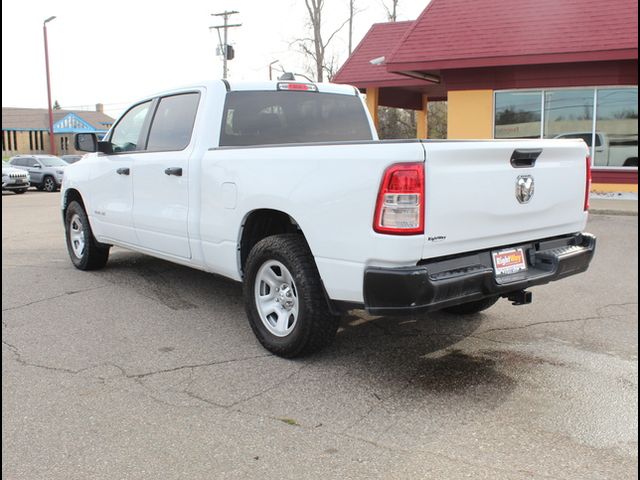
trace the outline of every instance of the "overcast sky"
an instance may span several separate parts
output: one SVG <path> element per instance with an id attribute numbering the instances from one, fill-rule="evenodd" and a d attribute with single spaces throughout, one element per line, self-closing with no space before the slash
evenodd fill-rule
<path id="1" fill-rule="evenodd" d="M 228 10 L 239 10 L 230 20 L 243 26 L 229 30 L 229 39 L 236 51 L 236 58 L 229 62 L 230 79 L 268 79 L 268 63 L 277 59 L 288 71 L 305 72 L 305 58 L 290 44 L 294 39 L 305 36 L 306 12 L 303 0 L 215 0 L 207 1 L 187 0 L 162 2 L 146 0 L 112 0 L 100 3 L 77 0 L 7 0 L 2 2 L 2 106 L 47 108 L 42 22 L 54 14 L 56 19 L 47 24 L 53 100 L 57 100 L 63 108 L 94 108 L 96 103 L 105 103 L 105 111 L 113 116 L 119 115 L 127 105 L 141 97 L 164 89 L 222 76 L 222 61 L 215 54 L 218 35 L 208 27 L 221 24 L 222 20 L 209 14 Z M 354 18 L 354 48 L 372 24 L 387 21 L 383 0 L 356 0 L 356 6 L 361 12 Z M 325 0 L 326 36 L 348 17 L 349 0 Z M 398 20 L 414 20 L 425 7 L 429 0 L 399 0 Z M 345 26 L 332 45 L 341 65 L 347 57 L 347 28 Z"/>

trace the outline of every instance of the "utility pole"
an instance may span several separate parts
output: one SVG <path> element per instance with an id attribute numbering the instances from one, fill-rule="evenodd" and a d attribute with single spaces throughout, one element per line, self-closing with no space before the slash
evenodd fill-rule
<path id="1" fill-rule="evenodd" d="M 229 28 L 239 27 L 243 24 L 228 24 L 229 16 L 240 13 L 237 11 L 223 11 L 225 12 L 211 14 L 211 16 L 219 16 L 223 17 L 223 25 L 208 27 L 211 29 L 216 29 L 218 34 L 220 50 L 223 57 L 223 79 L 226 79 L 228 74 L 227 61 L 233 59 L 233 55 L 229 53 L 233 51 L 228 44 L 228 36 L 227 32 Z M 223 35 L 224 39 L 220 39 L 220 29 L 223 29 Z"/>
<path id="2" fill-rule="evenodd" d="M 47 32 L 47 28 L 46 24 L 56 18 L 56 16 L 52 16 L 43 21 L 44 45 L 45 55 L 46 75 L 47 85 L 48 103 L 49 131 L 50 151 L 52 155 L 56 155 L 56 150 L 55 146 L 53 124 L 53 114 L 51 100 L 50 74 L 49 69 L 48 45 Z"/>

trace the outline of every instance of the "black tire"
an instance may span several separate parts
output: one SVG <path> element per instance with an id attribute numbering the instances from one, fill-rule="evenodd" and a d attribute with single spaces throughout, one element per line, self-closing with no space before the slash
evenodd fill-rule
<path id="1" fill-rule="evenodd" d="M 103 268 L 107 262 L 109 254 L 110 246 L 103 244 L 97 242 L 93 236 L 88 218 L 82 205 L 76 201 L 72 201 L 67 208 L 65 215 L 65 233 L 68 252 L 72 262 L 75 267 L 81 270 L 94 270 Z M 72 244 L 72 230 L 77 230 L 72 228 L 72 221 L 81 224 L 81 236 L 84 240 L 84 247 L 79 255 L 77 255 Z"/>
<path id="2" fill-rule="evenodd" d="M 45 191 L 50 193 L 53 192 L 57 191 L 58 187 L 56 183 L 54 178 L 51 176 L 46 176 L 43 178 L 42 189 Z"/>
<path id="3" fill-rule="evenodd" d="M 492 297 L 488 297 L 477 301 L 468 302 L 463 304 L 457 305 L 443 309 L 445 312 L 458 315 L 469 315 L 473 314 L 478 313 L 491 307 L 500 299 L 497 295 Z"/>
<path id="4" fill-rule="evenodd" d="M 44 186 L 42 185 L 36 185 L 36 189 L 39 191 L 43 191 L 44 190 Z"/>
<path id="5" fill-rule="evenodd" d="M 634 158 L 627 158 L 623 165 L 625 167 L 638 167 L 638 158 L 636 157 L 632 157 Z"/>
<path id="6" fill-rule="evenodd" d="M 26 189 L 18 189 L 13 191 L 17 194 L 23 194 L 28 190 Z"/>
<path id="7" fill-rule="evenodd" d="M 339 317 L 331 314 L 320 277 L 311 252 L 304 238 L 298 234 L 283 234 L 268 237 L 257 243 L 251 251 L 246 262 L 244 284 L 243 288 L 245 308 L 251 328 L 262 345 L 268 350 L 281 357 L 292 358 L 310 354 L 319 350 L 333 341 L 339 324 Z M 262 266 L 271 261 L 279 262 L 287 268 L 295 284 L 296 299 L 298 303 L 298 315 L 292 330 L 285 336 L 277 336 L 268 330 L 258 311 L 256 296 L 256 278 Z"/>

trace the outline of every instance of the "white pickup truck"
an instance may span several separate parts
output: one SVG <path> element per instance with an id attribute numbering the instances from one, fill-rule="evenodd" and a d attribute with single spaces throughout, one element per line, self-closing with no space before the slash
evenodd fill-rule
<path id="1" fill-rule="evenodd" d="M 62 210 L 70 259 L 77 268 L 87 270 L 105 267 L 112 244 L 244 282 L 244 303 L 253 332 L 267 349 L 286 358 L 310 353 L 333 341 L 340 311 L 362 307 L 374 314 L 402 314 L 444 309 L 458 314 L 479 313 L 504 296 L 516 304 L 530 303 L 532 294 L 524 289 L 585 271 L 594 255 L 595 237 L 582 231 L 587 221 L 590 168 L 587 146 L 580 140 L 490 141 L 380 141 L 357 89 L 341 85 L 286 82 L 238 82 L 214 81 L 151 96 L 135 104 L 116 122 L 102 142 L 89 133 L 76 135 L 76 149 L 93 152 L 66 169 L 62 193 Z"/>
<path id="2" fill-rule="evenodd" d="M 604 132 L 596 132 L 595 139 L 594 166 L 601 167 L 638 167 L 638 138 L 637 134 L 620 135 L 612 137 Z M 558 135 L 553 138 L 575 138 L 582 139 L 590 149 L 591 148 L 593 137 L 592 132 L 571 132 Z"/>

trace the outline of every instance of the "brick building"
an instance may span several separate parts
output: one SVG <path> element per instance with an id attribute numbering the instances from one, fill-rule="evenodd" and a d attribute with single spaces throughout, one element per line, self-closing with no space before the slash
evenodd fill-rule
<path id="1" fill-rule="evenodd" d="M 47 109 L 2 107 L 2 158 L 18 154 L 38 153 L 42 154 L 51 152 L 49 141 L 49 118 Z M 114 119 L 104 113 L 102 104 L 96 104 L 96 111 L 68 110 L 53 110 L 54 120 L 53 128 L 56 154 L 59 155 L 76 153 L 73 143 L 73 134 L 78 133 L 95 133 L 99 136 L 104 135 L 113 123 Z"/>
<path id="2" fill-rule="evenodd" d="M 333 82 L 353 84 L 366 94 L 368 107 L 376 120 L 378 105 L 417 110 L 418 138 L 426 138 L 428 118 L 426 114 L 429 101 L 447 100 L 447 138 L 458 139 L 582 137 L 591 148 L 594 167 L 594 189 L 602 191 L 637 191 L 638 138 L 638 0 L 477 0 L 432 0 L 416 21 L 379 24 L 374 25 L 334 77 Z"/>

